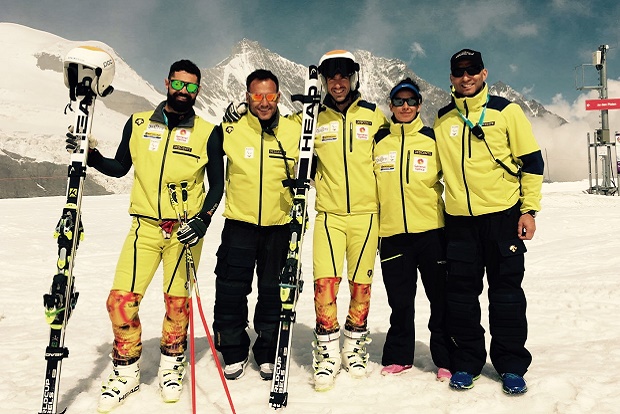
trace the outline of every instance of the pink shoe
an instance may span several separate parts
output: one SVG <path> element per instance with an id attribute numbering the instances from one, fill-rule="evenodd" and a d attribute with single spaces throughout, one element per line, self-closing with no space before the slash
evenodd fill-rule
<path id="1" fill-rule="evenodd" d="M 438 370 L 436 379 L 439 381 L 443 382 L 448 380 L 450 379 L 452 375 L 450 371 L 448 369 L 444 368 L 439 368 Z"/>
<path id="2" fill-rule="evenodd" d="M 382 368 L 381 373 L 383 375 L 399 375 L 408 370 L 412 368 L 412 365 L 404 365 L 392 364 Z"/>

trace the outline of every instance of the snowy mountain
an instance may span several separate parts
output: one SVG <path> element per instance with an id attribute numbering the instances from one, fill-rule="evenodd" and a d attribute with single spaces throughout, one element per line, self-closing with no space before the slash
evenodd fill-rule
<path id="1" fill-rule="evenodd" d="M 96 41 L 70 41 L 49 33 L 10 23 L 0 23 L 0 44 L 4 60 L 0 70 L 0 178 L 7 181 L 11 188 L 3 187 L 0 197 L 23 197 L 64 194 L 66 175 L 60 172 L 70 158 L 64 150 L 64 134 L 68 125 L 74 123 L 74 114 L 64 109 L 70 98 L 63 79 L 62 61 L 67 52 L 79 45 L 98 46 L 111 54 L 116 64 L 113 94 L 96 101 L 92 133 L 99 140 L 99 149 L 107 156 L 113 156 L 128 116 L 133 112 L 152 108 L 165 97 L 139 75 L 109 46 Z M 243 39 L 233 49 L 230 56 L 212 68 L 203 68 L 202 88 L 196 104 L 196 111 L 211 122 L 218 123 L 227 104 L 232 101 L 238 102 L 244 99 L 245 79 L 250 72 L 258 68 L 269 68 L 279 77 L 282 94 L 280 109 L 283 115 L 300 110 L 301 106 L 291 102 L 290 95 L 302 92 L 306 67 L 279 56 L 254 41 Z M 410 77 L 419 83 L 424 97 L 421 117 L 427 125 L 432 125 L 437 110 L 450 101 L 448 92 L 421 79 L 403 61 L 375 56 L 366 50 L 352 51 L 361 65 L 360 90 L 365 100 L 376 103 L 389 116 L 387 97 L 392 86 L 405 77 Z M 564 120 L 552 114 L 537 102 L 528 100 L 508 86 L 500 82 L 492 86 L 492 92 L 516 101 L 531 119 L 547 116 L 557 117 L 562 124 Z M 90 169 L 89 174 L 97 185 L 87 190 L 87 194 L 102 194 L 108 192 L 127 192 L 131 185 L 131 173 L 119 180 L 106 177 Z M 44 167 L 40 163 L 45 161 L 53 164 Z"/>
<path id="2" fill-rule="evenodd" d="M 566 124 L 566 120 L 548 110 L 541 104 L 534 100 L 528 100 L 521 94 L 509 86 L 500 81 L 498 81 L 489 87 L 490 93 L 503 97 L 518 104 L 530 118 L 539 118 L 548 117 L 552 118 L 561 125 Z"/>

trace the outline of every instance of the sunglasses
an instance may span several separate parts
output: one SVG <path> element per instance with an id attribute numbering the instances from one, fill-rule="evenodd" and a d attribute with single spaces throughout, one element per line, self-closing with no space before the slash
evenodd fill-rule
<path id="1" fill-rule="evenodd" d="M 264 94 L 256 93 L 249 93 L 248 91 L 248 95 L 253 102 L 260 102 L 264 99 L 265 99 L 269 102 L 274 102 L 276 101 L 278 97 L 278 93 L 268 93 Z"/>
<path id="2" fill-rule="evenodd" d="M 188 93 L 193 94 L 197 92 L 199 88 L 199 85 L 195 83 L 184 82 L 184 81 L 173 79 L 175 80 L 170 80 L 170 85 L 174 90 L 179 91 L 180 91 L 185 87 Z"/>
<path id="3" fill-rule="evenodd" d="M 464 76 L 465 72 L 470 76 L 473 76 L 478 75 L 482 70 L 484 68 L 478 65 L 473 65 L 475 66 L 460 67 L 456 67 L 451 69 L 451 73 L 453 77 L 457 77 L 458 78 Z"/>
<path id="4" fill-rule="evenodd" d="M 406 102 L 408 106 L 418 106 L 419 102 L 417 98 L 413 97 L 407 98 L 400 98 L 396 97 L 391 99 L 391 101 L 392 105 L 396 107 L 402 107 Z"/>

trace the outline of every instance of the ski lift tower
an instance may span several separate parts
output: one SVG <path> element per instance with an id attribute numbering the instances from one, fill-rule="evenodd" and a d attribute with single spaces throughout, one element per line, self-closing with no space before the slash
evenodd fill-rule
<path id="1" fill-rule="evenodd" d="M 581 64 L 581 83 L 576 82 L 577 90 L 592 89 L 598 90 L 600 99 L 586 100 L 586 110 L 597 110 L 601 112 L 601 128 L 595 130 L 592 135 L 588 132 L 587 136 L 588 146 L 589 182 L 590 186 L 587 191 L 591 194 L 618 195 L 618 172 L 616 164 L 617 155 L 616 148 L 616 139 L 612 139 L 610 135 L 608 109 L 620 109 L 620 99 L 608 99 L 607 90 L 607 67 L 606 56 L 609 46 L 601 45 L 593 54 L 592 65 Z M 594 66 L 599 75 L 598 86 L 585 86 L 585 69 L 589 66 Z"/>

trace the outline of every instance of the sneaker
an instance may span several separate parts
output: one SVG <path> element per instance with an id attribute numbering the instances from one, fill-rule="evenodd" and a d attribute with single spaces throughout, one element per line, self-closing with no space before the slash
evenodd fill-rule
<path id="1" fill-rule="evenodd" d="M 224 369 L 224 375 L 227 380 L 236 380 L 241 378 L 244 374 L 245 368 L 248 362 L 247 356 L 246 359 L 242 361 L 235 363 L 231 364 L 227 364 Z"/>
<path id="2" fill-rule="evenodd" d="M 526 382 L 522 376 L 516 374 L 510 373 L 505 373 L 501 375 L 503 385 L 502 388 L 504 393 L 509 394 L 522 394 L 527 392 L 527 387 Z"/>
<path id="3" fill-rule="evenodd" d="M 393 364 L 385 366 L 381 369 L 381 374 L 385 376 L 390 375 L 399 375 L 412 368 L 412 365 L 404 365 Z"/>
<path id="4" fill-rule="evenodd" d="M 335 377 L 340 370 L 341 362 L 341 358 L 339 350 L 339 332 L 334 334 L 320 335 L 316 335 L 316 340 L 312 343 L 313 351 L 313 366 L 314 372 L 313 376 L 314 382 L 315 391 L 327 391 L 334 387 Z"/>
<path id="5" fill-rule="evenodd" d="M 262 380 L 269 381 L 273 379 L 274 368 L 274 364 L 272 363 L 262 363 L 264 364 L 260 364 L 259 370 L 259 374 Z"/>
<path id="6" fill-rule="evenodd" d="M 107 413 L 119 406 L 133 393 L 139 391 L 140 381 L 140 370 L 138 362 L 128 365 L 117 365 L 113 361 L 113 372 L 102 383 L 100 399 L 98 405 L 98 411 L 101 413 Z"/>
<path id="7" fill-rule="evenodd" d="M 162 354 L 158 371 L 159 386 L 163 401 L 167 403 L 173 403 L 179 401 L 182 391 L 183 386 L 182 382 L 185 375 L 185 370 L 186 362 L 185 355 L 173 356 L 168 356 Z"/>
<path id="8" fill-rule="evenodd" d="M 436 379 L 441 382 L 445 382 L 446 380 L 450 380 L 450 379 L 452 376 L 451 372 L 448 369 L 444 368 L 439 368 L 436 377 Z"/>
<path id="9" fill-rule="evenodd" d="M 342 366 L 353 378 L 362 378 L 366 376 L 367 372 L 367 364 L 369 357 L 369 355 L 366 350 L 366 345 L 370 344 L 371 340 L 368 336 L 368 332 L 352 332 L 345 330 L 344 341 L 341 354 L 342 360 Z"/>
<path id="10" fill-rule="evenodd" d="M 462 371 L 457 371 L 452 375 L 450 379 L 449 386 L 454 389 L 461 390 L 466 390 L 470 389 L 474 387 L 474 381 L 478 379 L 480 375 L 474 376 L 466 372 Z"/>

